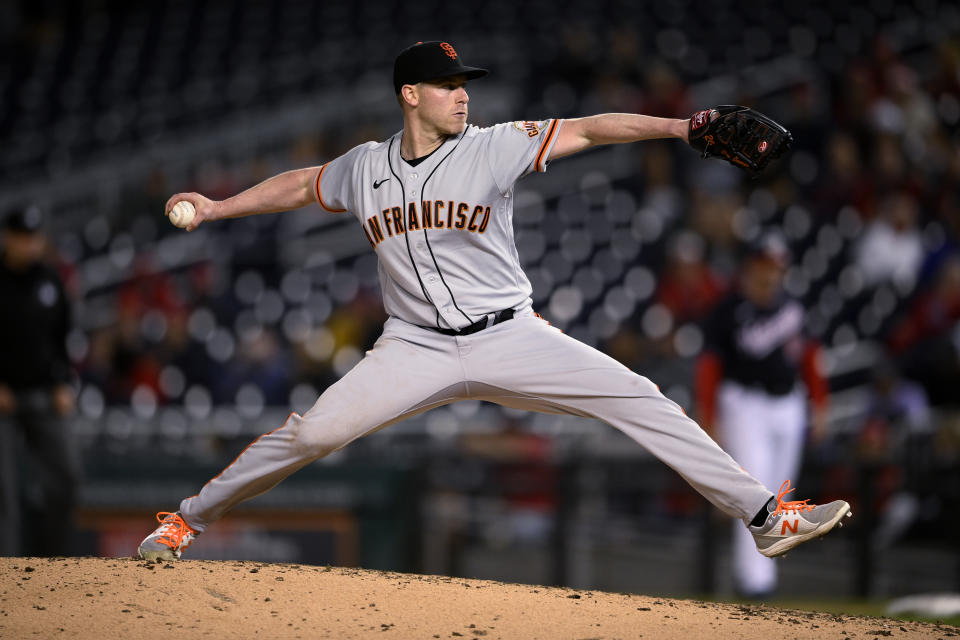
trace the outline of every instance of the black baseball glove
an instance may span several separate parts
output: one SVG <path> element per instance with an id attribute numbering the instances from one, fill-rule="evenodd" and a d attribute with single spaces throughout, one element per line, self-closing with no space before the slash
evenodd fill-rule
<path id="1" fill-rule="evenodd" d="M 789 131 L 773 120 L 758 111 L 740 105 L 722 105 L 697 112 L 689 119 L 689 144 L 702 153 L 702 158 L 719 157 L 745 170 L 752 176 L 758 175 L 769 163 L 789 150 L 793 140 Z"/>

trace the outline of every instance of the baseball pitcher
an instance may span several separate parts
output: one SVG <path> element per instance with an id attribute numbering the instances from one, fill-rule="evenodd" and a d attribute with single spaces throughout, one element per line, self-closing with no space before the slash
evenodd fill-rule
<path id="1" fill-rule="evenodd" d="M 776 557 L 808 539 L 826 534 L 850 512 L 843 500 L 820 506 L 779 498 L 745 471 L 651 382 L 608 356 L 569 337 L 539 317 L 532 308 L 531 285 L 520 265 L 512 228 L 514 184 L 526 174 L 545 171 L 551 161 L 600 145 L 670 137 L 688 141 L 705 155 L 717 156 L 754 173 L 789 147 L 789 132 L 760 114 L 740 107 L 720 107 L 699 112 L 690 119 L 666 119 L 630 114 L 606 114 L 576 119 L 508 122 L 484 129 L 469 125 L 467 82 L 487 75 L 486 70 L 465 65 L 455 48 L 446 42 L 420 42 L 402 51 L 395 60 L 393 80 L 404 128 L 386 140 L 362 144 L 321 166 L 285 172 L 221 202 L 196 193 L 177 193 L 166 205 L 168 215 L 179 201 L 190 201 L 196 213 L 186 229 L 217 220 L 296 209 L 315 203 L 330 215 L 353 215 L 378 259 L 383 302 L 389 317 L 376 344 L 353 369 L 326 390 L 303 416 L 293 412 L 282 425 L 254 441 L 232 464 L 180 504 L 178 512 L 157 514 L 161 525 L 140 544 L 139 553 L 145 559 L 176 559 L 200 533 L 235 505 L 268 490 L 295 471 L 365 435 L 432 408 L 468 398 L 529 410 L 596 418 L 617 427 L 672 468 L 722 511 L 745 522 L 762 554 Z"/>

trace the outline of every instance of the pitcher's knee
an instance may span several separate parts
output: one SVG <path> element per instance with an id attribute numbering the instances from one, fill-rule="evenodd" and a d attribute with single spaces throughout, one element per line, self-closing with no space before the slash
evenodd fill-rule
<path id="1" fill-rule="evenodd" d="M 295 442 L 297 449 L 307 456 L 313 458 L 319 458 L 324 457 L 346 445 L 355 437 L 355 431 L 351 429 L 349 423 L 338 423 L 330 419 L 321 420 L 311 419 L 309 412 L 306 416 L 302 417 L 295 438 Z"/>
<path id="2" fill-rule="evenodd" d="M 341 447 L 346 443 L 335 431 L 318 424 L 303 423 L 295 441 L 298 450 L 310 458 L 317 458 L 324 457 Z"/>

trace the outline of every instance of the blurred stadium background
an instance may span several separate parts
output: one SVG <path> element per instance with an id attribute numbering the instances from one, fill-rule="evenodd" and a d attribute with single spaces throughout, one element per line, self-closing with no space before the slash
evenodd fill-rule
<path id="1" fill-rule="evenodd" d="M 831 391 L 830 438 L 806 455 L 799 491 L 818 502 L 842 496 L 853 504 L 853 525 L 820 543 L 804 546 L 781 563 L 781 595 L 886 597 L 919 592 L 960 590 L 960 176 L 960 6 L 941 0 L 788 3 L 571 1 L 448 3 L 429 1 L 286 2 L 165 0 L 149 3 L 38 1 L 0 5 L 0 206 L 37 202 L 50 213 L 51 252 L 73 295 L 75 325 L 68 342 L 78 381 L 76 428 L 86 468 L 75 553 L 129 555 L 150 527 L 154 511 L 171 509 L 229 462 L 251 438 L 280 424 L 290 409 L 305 411 L 322 390 L 352 366 L 377 337 L 382 321 L 374 256 L 352 217 L 327 216 L 317 208 L 204 226 L 187 235 L 162 218 L 164 201 L 177 190 L 223 198 L 282 170 L 323 163 L 362 141 L 385 138 L 401 126 L 389 83 L 394 54 L 415 40 L 449 39 L 469 63 L 491 68 L 490 78 L 469 86 L 473 124 L 619 111 L 678 117 L 717 103 L 747 103 L 773 115 L 795 133 L 796 149 L 767 176 L 755 181 L 678 143 L 647 143 L 603 149 L 561 161 L 518 186 L 515 226 L 520 254 L 533 283 L 535 306 L 549 321 L 656 381 L 667 395 L 692 412 L 692 365 L 703 343 L 699 321 L 733 278 L 741 246 L 767 227 L 780 227 L 795 253 L 786 287 L 806 304 L 808 329 L 824 343 Z M 725 524 L 674 474 L 611 427 L 465 401 L 399 424 L 309 467 L 208 531 L 190 556 L 328 563 L 663 594 L 731 594 Z"/>

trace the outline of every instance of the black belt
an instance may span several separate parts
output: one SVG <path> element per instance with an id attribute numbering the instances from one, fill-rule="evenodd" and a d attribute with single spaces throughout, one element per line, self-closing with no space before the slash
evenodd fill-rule
<path id="1" fill-rule="evenodd" d="M 489 318 L 487 314 L 483 318 L 459 330 L 439 328 L 435 327 L 424 327 L 445 335 L 454 336 L 461 336 L 473 334 L 483 330 L 488 327 Z M 489 325 L 492 326 L 510 320 L 514 317 L 514 310 L 510 308 L 495 312 L 493 322 Z"/>

